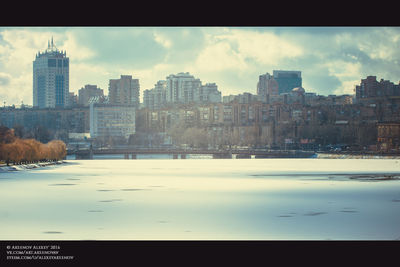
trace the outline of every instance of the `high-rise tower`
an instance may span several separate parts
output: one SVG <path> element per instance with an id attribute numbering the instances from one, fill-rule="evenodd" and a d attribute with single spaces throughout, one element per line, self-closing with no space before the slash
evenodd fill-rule
<path id="1" fill-rule="evenodd" d="M 48 40 L 48 48 L 43 52 L 38 52 L 34 61 L 33 62 L 33 106 L 44 108 L 67 107 L 68 103 L 69 89 L 69 59 L 66 55 L 66 51 L 59 51 L 51 38 L 51 44 Z"/>
<path id="2" fill-rule="evenodd" d="M 268 73 L 259 76 L 259 80 L 257 84 L 257 94 L 259 98 L 260 101 L 264 102 L 268 102 L 269 97 L 272 96 L 278 95 L 278 83 L 275 81 L 273 76 Z"/>
<path id="3" fill-rule="evenodd" d="M 127 105 L 132 105 L 138 108 L 139 106 L 140 87 L 138 79 L 132 79 L 132 75 L 121 75 L 121 79 L 109 79 L 109 98 L 110 104 Z"/>
<path id="4" fill-rule="evenodd" d="M 187 103 L 194 102 L 195 96 L 198 92 L 201 86 L 201 81 L 193 76 L 187 72 L 185 73 L 179 73 L 176 75 L 170 74 L 166 79 L 167 82 L 166 87 L 166 99 L 167 103 Z"/>
<path id="5" fill-rule="evenodd" d="M 292 89 L 296 88 L 297 87 L 302 87 L 302 84 L 301 71 L 291 71 L 277 70 L 273 70 L 273 76 L 274 80 L 278 83 L 278 90 L 279 94 L 286 93 L 290 93 Z"/>

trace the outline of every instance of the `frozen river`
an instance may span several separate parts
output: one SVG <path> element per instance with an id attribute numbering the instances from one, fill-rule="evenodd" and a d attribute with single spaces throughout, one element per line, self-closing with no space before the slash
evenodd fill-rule
<path id="1" fill-rule="evenodd" d="M 104 160 L 67 160 L 65 164 L 29 170 L 0 173 L 0 240 L 395 240 L 400 239 L 400 160 L 393 159 L 190 159 Z"/>

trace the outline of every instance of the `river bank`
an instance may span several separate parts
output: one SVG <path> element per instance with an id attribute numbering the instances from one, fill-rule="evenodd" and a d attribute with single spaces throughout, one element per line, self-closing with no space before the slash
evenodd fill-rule
<path id="1" fill-rule="evenodd" d="M 17 171 L 32 169 L 44 167 L 52 165 L 56 165 L 66 163 L 62 160 L 60 161 L 56 161 L 42 162 L 27 164 L 15 165 L 11 165 L 7 166 L 5 163 L 4 165 L 0 164 L 0 172 Z"/>
<path id="2" fill-rule="evenodd" d="M 385 155 L 361 154 L 346 154 L 334 153 L 330 154 L 326 153 L 316 153 L 316 156 L 313 158 L 324 159 L 400 159 L 400 155 Z"/>

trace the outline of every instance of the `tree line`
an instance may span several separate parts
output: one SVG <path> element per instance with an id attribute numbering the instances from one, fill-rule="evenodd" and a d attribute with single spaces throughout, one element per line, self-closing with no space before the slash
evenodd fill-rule
<path id="1" fill-rule="evenodd" d="M 14 129 L 10 129 L 4 126 L 0 126 L 0 161 L 4 161 L 9 165 L 10 163 L 17 164 L 31 163 L 43 161 L 55 161 L 63 159 L 67 154 L 66 150 L 66 146 L 64 142 L 60 140 L 53 140 L 45 144 L 42 143 L 34 139 L 24 139 L 20 138 L 15 135 Z"/>

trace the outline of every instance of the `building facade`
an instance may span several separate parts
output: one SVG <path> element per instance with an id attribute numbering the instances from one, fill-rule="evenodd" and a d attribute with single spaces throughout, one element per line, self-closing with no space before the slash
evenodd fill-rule
<path id="1" fill-rule="evenodd" d="M 199 104 L 206 103 L 217 103 L 221 102 L 222 95 L 220 91 L 218 91 L 218 86 L 214 83 L 206 83 L 204 86 L 201 81 L 193 76 L 186 72 L 187 73 L 170 74 L 166 79 L 166 103 L 170 105 L 173 104 L 182 104 L 195 103 Z"/>
<path id="2" fill-rule="evenodd" d="M 400 123 L 398 122 L 389 122 L 387 123 L 378 123 L 377 126 L 378 133 L 377 136 L 377 141 L 379 149 L 379 150 L 384 151 L 398 151 L 400 148 Z"/>
<path id="3" fill-rule="evenodd" d="M 165 106 L 166 104 L 166 81 L 162 80 L 161 80 L 156 83 L 154 88 L 152 89 L 148 89 L 143 92 L 143 104 L 145 108 L 154 109 L 159 109 Z"/>
<path id="4" fill-rule="evenodd" d="M 85 106 L 89 106 L 89 99 L 93 97 L 104 97 L 104 93 L 103 89 L 97 88 L 97 85 L 88 85 L 90 84 L 86 85 L 79 90 L 79 101 L 78 99 L 79 105 Z"/>
<path id="5" fill-rule="evenodd" d="M 76 96 L 74 92 L 70 92 L 69 95 L 68 103 L 68 107 L 74 107 L 78 105 L 78 98 L 77 94 Z"/>
<path id="6" fill-rule="evenodd" d="M 110 104 L 119 105 L 132 105 L 137 108 L 139 108 L 139 103 L 140 90 L 139 79 L 132 79 L 132 75 L 121 75 L 120 79 L 109 79 L 109 100 Z"/>
<path id="7" fill-rule="evenodd" d="M 385 97 L 394 96 L 400 96 L 400 83 L 397 85 L 390 81 L 381 79 L 378 83 L 376 76 L 367 76 L 366 79 L 361 79 L 361 83 L 355 87 L 356 99 L 359 101 L 367 100 L 373 98 Z"/>
<path id="8" fill-rule="evenodd" d="M 218 91 L 218 86 L 214 83 L 206 83 L 205 85 L 201 85 L 199 89 L 197 89 L 199 90 L 194 92 L 194 101 L 198 103 L 217 103 L 221 102 L 221 93 L 222 92 Z"/>
<path id="9" fill-rule="evenodd" d="M 34 61 L 33 62 L 33 106 L 41 108 L 64 108 L 68 106 L 69 92 L 69 59 L 66 55 L 65 51 L 59 51 L 55 45 L 52 38 L 52 40 L 48 42 L 48 48 L 43 52 L 38 52 Z"/>
<path id="10" fill-rule="evenodd" d="M 259 98 L 262 102 L 266 103 L 268 102 L 270 97 L 278 95 L 278 84 L 274 77 L 268 73 L 259 76 L 259 80 L 257 84 L 257 94 Z"/>
<path id="11" fill-rule="evenodd" d="M 58 109 L 51 108 L 43 109 L 35 107 L 37 108 L 21 108 L 17 109 L 5 108 L 0 108 L 0 124 L 9 128 L 19 127 L 23 127 L 26 138 L 36 138 L 36 135 L 40 129 L 45 130 L 49 135 L 49 139 L 60 139 L 67 143 L 68 134 L 72 132 L 77 133 L 82 133 L 89 132 L 89 107 L 81 107 Z"/>
<path id="12" fill-rule="evenodd" d="M 179 73 L 175 75 L 173 74 L 169 75 L 166 79 L 167 83 L 166 84 L 166 102 L 174 104 L 175 103 L 190 103 L 194 101 L 194 96 L 199 90 L 201 86 L 201 81 L 193 76 L 187 72 L 185 73 Z"/>
<path id="13" fill-rule="evenodd" d="M 135 134 L 136 128 L 135 124 L 136 120 L 136 107 L 133 105 L 118 105 L 108 104 L 90 103 L 90 134 L 92 138 L 103 137 L 123 137 L 126 139 L 128 139 L 130 135 Z"/>
<path id="14" fill-rule="evenodd" d="M 298 87 L 302 87 L 302 84 L 301 71 L 290 71 L 278 70 L 274 70 L 273 73 L 273 79 L 277 82 L 278 86 L 278 92 L 279 94 L 286 93 L 290 93 L 294 88 Z"/>

